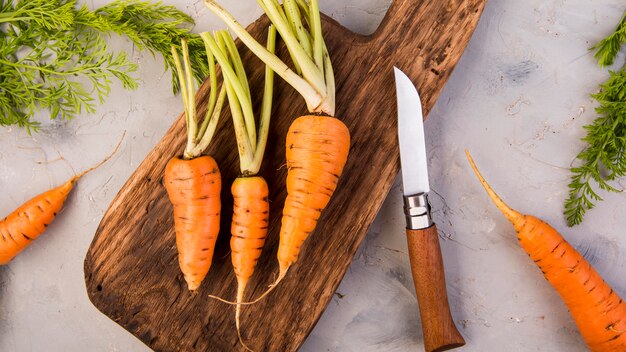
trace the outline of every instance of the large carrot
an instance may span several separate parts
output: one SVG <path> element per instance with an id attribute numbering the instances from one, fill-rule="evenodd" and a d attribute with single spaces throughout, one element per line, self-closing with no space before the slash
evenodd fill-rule
<path id="1" fill-rule="evenodd" d="M 313 231 L 323 210 L 327 205 L 334 191 L 347 159 L 350 145 L 350 134 L 345 124 L 335 117 L 335 86 L 333 70 L 327 49 L 323 39 L 319 9 L 317 0 L 284 0 L 282 6 L 277 0 L 257 0 L 283 39 L 294 63 L 294 70 L 290 69 L 286 64 L 256 41 L 229 13 L 214 0 L 205 0 L 205 5 L 225 22 L 249 49 L 293 87 L 304 97 L 310 114 L 297 118 L 290 127 L 287 135 L 286 154 L 288 171 L 287 182 L 287 196 L 283 213 L 278 254 L 280 272 L 270 290 L 284 278 L 288 270 L 297 260 L 302 244 Z M 256 300 L 261 299 L 268 291 Z"/>
<path id="2" fill-rule="evenodd" d="M 31 199 L 15 210 L 0 222 L 0 265 L 7 264 L 16 256 L 42 234 L 49 225 L 56 217 L 62 208 L 68 196 L 74 187 L 77 181 L 85 175 L 94 170 L 109 160 L 118 150 L 123 138 L 122 138 L 112 153 L 105 158 L 96 165 L 84 171 L 58 187 L 47 191 Z"/>
<path id="3" fill-rule="evenodd" d="M 264 93 L 259 124 L 258 134 L 253 110 L 251 94 L 245 70 L 234 41 L 227 31 L 218 31 L 213 37 L 207 33 L 200 34 L 207 47 L 215 56 L 222 69 L 235 130 L 240 160 L 241 175 L 233 183 L 231 188 L 234 204 L 231 232 L 232 236 L 230 241 L 233 267 L 237 280 L 236 309 L 235 318 L 237 331 L 240 343 L 249 350 L 241 337 L 240 326 L 241 303 L 244 297 L 246 287 L 252 275 L 265 243 L 269 224 L 269 188 L 263 177 L 257 175 L 261 166 L 267 141 L 271 114 L 274 73 L 271 68 L 266 67 Z M 271 52 L 275 51 L 276 33 L 275 27 L 270 26 L 268 33 L 267 50 Z M 223 299 L 211 296 L 222 301 Z"/>
<path id="4" fill-rule="evenodd" d="M 547 280 L 557 291 L 569 309 L 589 349 L 595 352 L 607 352 L 626 351 L 626 304 L 583 257 L 551 226 L 538 218 L 528 215 L 524 215 L 512 209 L 502 201 L 487 183 L 478 170 L 470 154 L 466 151 L 467 158 L 481 183 L 497 207 L 513 225 L 518 234 L 518 239 L 521 245 L 535 263 L 541 270 Z"/>
<path id="5" fill-rule="evenodd" d="M 173 46 L 172 52 L 180 81 L 188 132 L 186 148 L 182 157 L 173 157 L 168 163 L 165 170 L 164 184 L 174 208 L 174 222 L 180 267 L 190 291 L 197 289 L 209 271 L 219 230 L 221 204 L 220 200 L 221 184 L 221 176 L 217 163 L 211 156 L 201 155 L 208 146 L 215 131 L 226 93 L 223 84 L 218 97 L 216 66 L 213 55 L 207 51 L 211 84 L 211 90 L 206 114 L 202 122 L 198 121 L 196 109 L 194 82 L 187 43 L 183 38 L 182 44 L 183 58 L 182 64 L 177 51 Z"/>

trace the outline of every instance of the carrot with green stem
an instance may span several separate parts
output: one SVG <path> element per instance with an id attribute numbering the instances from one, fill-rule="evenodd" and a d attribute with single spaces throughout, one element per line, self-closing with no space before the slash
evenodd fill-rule
<path id="1" fill-rule="evenodd" d="M 268 186 L 264 178 L 258 175 L 263 158 L 268 136 L 272 106 L 274 73 L 270 67 L 266 67 L 264 92 L 258 129 L 258 134 L 252 104 L 251 94 L 245 70 L 234 41 L 227 31 L 218 31 L 212 36 L 207 33 L 200 34 L 209 50 L 213 53 L 222 70 L 235 131 L 240 160 L 241 175 L 233 182 L 231 189 L 234 201 L 230 243 L 233 268 L 237 279 L 236 310 L 235 316 L 237 332 L 240 342 L 246 349 L 250 350 L 243 341 L 240 330 L 241 303 L 244 297 L 245 289 L 253 273 L 266 239 L 269 222 L 269 193 Z M 271 25 L 268 32 L 267 51 L 274 53 L 276 38 L 276 29 Z M 209 296 L 223 301 L 220 297 Z"/>
<path id="2" fill-rule="evenodd" d="M 321 20 L 317 0 L 285 0 L 282 5 L 276 0 L 257 0 L 277 30 L 286 45 L 294 64 L 293 70 L 275 55 L 261 45 L 222 7 L 215 0 L 205 0 L 205 5 L 225 22 L 228 26 L 251 51 L 302 95 L 311 114 L 297 118 L 290 127 L 286 141 L 286 157 L 288 172 L 287 181 L 287 197 L 284 206 L 278 253 L 278 258 L 280 269 L 277 279 L 267 292 L 252 303 L 256 302 L 272 290 L 285 276 L 289 268 L 297 261 L 300 249 L 306 239 L 314 230 L 321 214 L 334 192 L 348 156 L 350 141 L 349 131 L 345 124 L 335 117 L 335 82 L 331 61 L 322 34 Z"/>
<path id="3" fill-rule="evenodd" d="M 193 75 L 187 41 L 182 39 L 182 64 L 177 50 L 172 46 L 172 54 L 181 85 L 181 94 L 183 99 L 187 129 L 187 143 L 182 157 L 176 156 L 170 159 L 165 169 L 164 182 L 169 198 L 174 208 L 174 222 L 180 267 L 190 291 L 197 289 L 209 271 L 219 230 L 221 205 L 220 195 L 221 189 L 221 177 L 218 165 L 214 158 L 202 154 L 209 145 L 214 134 L 226 95 L 226 90 L 224 84 L 217 94 L 218 85 L 215 58 L 207 51 L 209 69 L 210 89 L 208 105 L 204 118 L 200 122 L 197 116 Z"/>
<path id="4" fill-rule="evenodd" d="M 15 210 L 0 222 L 0 265 L 4 265 L 8 263 L 42 234 L 57 215 L 62 208 L 67 198 L 74 187 L 77 181 L 90 172 L 95 170 L 108 161 L 118 150 L 124 137 L 124 133 L 114 150 L 106 157 L 94 166 L 82 172 L 60 186 L 45 192 L 31 199 Z"/>
<path id="5" fill-rule="evenodd" d="M 492 200 L 498 208 L 513 225 L 518 235 L 518 239 L 522 247 L 541 270 L 547 280 L 557 291 L 569 309 L 589 349 L 595 352 L 603 352 L 626 351 L 626 304 L 619 296 L 602 278 L 588 262 L 550 225 L 535 217 L 519 213 L 506 205 L 487 183 L 478 170 L 470 154 L 466 151 L 467 157 L 476 175 Z"/>

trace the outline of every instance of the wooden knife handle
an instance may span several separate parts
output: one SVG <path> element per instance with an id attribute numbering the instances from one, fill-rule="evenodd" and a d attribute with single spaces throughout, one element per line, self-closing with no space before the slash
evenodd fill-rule
<path id="1" fill-rule="evenodd" d="M 466 343 L 456 327 L 452 319 L 448 301 L 442 257 L 436 225 L 432 226 L 426 229 L 418 230 L 407 230 L 408 245 L 410 261 L 420 312 L 425 348 L 426 352 L 444 351 L 462 346 Z"/>

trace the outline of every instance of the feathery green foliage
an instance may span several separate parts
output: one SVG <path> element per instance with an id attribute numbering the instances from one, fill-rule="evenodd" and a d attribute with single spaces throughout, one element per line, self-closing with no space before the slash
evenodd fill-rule
<path id="1" fill-rule="evenodd" d="M 610 35 L 602 40 L 591 49 L 596 51 L 595 56 L 601 67 L 611 66 L 614 62 L 615 58 L 621 49 L 622 44 L 626 43 L 626 12 L 623 16 L 614 32 Z"/>
<path id="2" fill-rule="evenodd" d="M 608 183 L 626 174 L 626 67 L 622 67 L 619 71 L 609 71 L 610 75 L 608 81 L 600 85 L 600 91 L 592 96 L 599 104 L 595 111 L 600 115 L 592 124 L 585 126 L 588 134 L 582 139 L 589 145 L 576 157 L 583 163 L 579 166 L 572 168 L 572 177 L 569 187 L 569 197 L 565 203 L 565 214 L 569 225 L 573 226 L 581 223 L 586 212 L 594 207 L 594 203 L 603 199 L 593 189 L 592 183 L 596 184 L 602 190 L 610 192 L 618 192 L 622 191 Z M 596 50 L 595 56 L 599 61 L 600 66 L 612 65 L 622 46 L 626 41 L 626 13 L 615 31 L 591 49 Z"/>
<path id="3" fill-rule="evenodd" d="M 170 50 L 171 46 L 180 47 L 181 38 L 189 42 L 195 77 L 200 82 L 207 74 L 208 68 L 203 39 L 190 33 L 188 27 L 194 22 L 191 18 L 174 7 L 137 0 L 118 0 L 93 11 L 84 6 L 78 7 L 75 0 L 1 0 L 0 5 L 0 113 L 0 126 L 15 125 L 35 131 L 39 125 L 32 118 L 36 111 L 48 109 L 51 118 L 70 119 L 84 112 L 93 112 L 96 105 L 103 102 L 109 94 L 113 80 L 119 80 L 125 89 L 136 89 L 138 84 L 132 75 L 137 69 L 137 65 L 129 60 L 125 52 L 110 52 L 105 40 L 110 34 L 125 36 L 135 44 L 138 49 L 162 55 L 167 69 L 175 71 L 175 65 Z M 172 74 L 173 88 L 176 93 L 180 89 L 177 75 Z"/>

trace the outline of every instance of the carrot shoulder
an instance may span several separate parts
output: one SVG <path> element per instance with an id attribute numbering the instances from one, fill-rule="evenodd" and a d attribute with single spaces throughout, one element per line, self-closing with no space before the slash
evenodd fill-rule
<path id="1" fill-rule="evenodd" d="M 540 269 L 549 283 L 553 286 L 569 309 L 589 349 L 595 352 L 626 351 L 626 304 L 619 296 L 603 279 L 584 257 L 569 244 L 555 229 L 545 222 L 533 216 L 521 214 L 507 206 L 487 183 L 478 170 L 470 154 L 466 152 L 469 162 L 480 181 L 494 203 L 512 223 L 518 234 L 518 240 L 522 247 Z"/>

